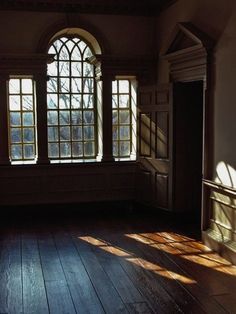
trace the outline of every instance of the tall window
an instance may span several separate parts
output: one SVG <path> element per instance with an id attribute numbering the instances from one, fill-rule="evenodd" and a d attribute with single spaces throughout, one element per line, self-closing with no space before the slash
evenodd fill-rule
<path id="1" fill-rule="evenodd" d="M 11 162 L 24 162 L 35 161 L 37 153 L 36 148 L 36 137 L 35 98 L 33 82 L 32 78 L 18 78 L 16 77 L 9 80 L 8 97 L 9 126 L 9 130 L 10 156 Z"/>
<path id="2" fill-rule="evenodd" d="M 118 159 L 131 158 L 135 159 L 136 145 L 136 97 L 135 86 L 134 80 L 122 79 L 118 79 L 113 82 L 112 89 L 112 116 L 113 132 L 113 156 Z"/>
<path id="3" fill-rule="evenodd" d="M 95 80 L 94 67 L 85 61 L 94 54 L 88 45 L 81 39 L 77 37 L 61 37 L 53 42 L 50 47 L 48 52 L 55 55 L 54 58 L 55 61 L 48 65 L 48 72 L 49 78 L 47 87 L 48 107 L 48 143 L 49 159 L 53 160 L 84 159 L 95 158 L 97 153 L 96 142 L 96 128 L 97 130 L 95 103 Z"/>

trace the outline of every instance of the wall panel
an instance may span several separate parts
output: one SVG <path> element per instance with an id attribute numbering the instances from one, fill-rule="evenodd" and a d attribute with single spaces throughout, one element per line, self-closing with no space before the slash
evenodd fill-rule
<path id="1" fill-rule="evenodd" d="M 136 162 L 127 162 L 121 163 L 110 163 L 104 164 L 102 163 L 70 165 L 44 165 L 11 167 L 5 166 L 1 168 L 0 187 L 0 205 L 9 205 L 55 203 L 78 202 L 100 201 L 113 200 L 133 200 L 135 195 L 135 189 L 134 184 L 135 180 L 136 166 Z"/>

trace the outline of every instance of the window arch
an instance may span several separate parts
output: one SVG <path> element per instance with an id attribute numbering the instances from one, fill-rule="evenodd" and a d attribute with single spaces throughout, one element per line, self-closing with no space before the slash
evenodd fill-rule
<path id="1" fill-rule="evenodd" d="M 86 41 L 77 35 L 67 34 L 54 39 L 47 52 L 54 55 L 54 61 L 48 65 L 47 102 L 48 112 L 47 110 L 48 120 L 48 154 L 50 160 L 87 159 L 92 159 L 96 158 L 97 152 L 97 131 L 96 114 L 97 116 L 96 104 L 95 71 L 94 66 L 88 63 L 87 59 L 94 55 L 93 50 Z"/>

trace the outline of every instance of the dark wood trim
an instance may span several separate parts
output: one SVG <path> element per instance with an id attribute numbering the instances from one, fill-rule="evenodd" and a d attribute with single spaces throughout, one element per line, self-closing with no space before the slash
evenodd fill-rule
<path id="1" fill-rule="evenodd" d="M 0 5 L 0 10 L 16 10 L 50 12 L 64 12 L 68 13 L 75 12 L 81 14 L 108 14 L 119 15 L 142 16 L 157 16 L 165 9 L 177 1 L 175 0 L 148 0 L 144 1 L 130 0 L 99 0 L 101 1 L 93 0 L 66 0 L 39 0 L 1 0 Z"/>

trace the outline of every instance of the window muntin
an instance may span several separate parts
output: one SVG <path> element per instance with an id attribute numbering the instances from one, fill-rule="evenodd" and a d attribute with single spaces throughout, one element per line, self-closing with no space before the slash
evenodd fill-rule
<path id="1" fill-rule="evenodd" d="M 132 121 L 131 98 L 131 84 L 130 80 L 124 79 L 119 79 L 114 81 L 113 80 L 112 89 L 112 114 L 113 136 L 113 156 L 116 158 L 125 158 L 130 157 L 132 148 Z"/>
<path id="2" fill-rule="evenodd" d="M 94 67 L 85 61 L 94 54 L 89 47 L 82 39 L 75 37 L 61 37 L 53 42 L 48 52 L 55 55 L 54 59 L 55 61 L 48 65 L 48 71 L 49 79 L 47 84 L 48 128 L 48 145 L 49 157 L 51 160 L 74 159 L 95 159 L 97 151 L 96 146 L 97 139 L 96 132 L 97 128 L 96 117 L 95 94 L 95 80 Z"/>
<path id="3" fill-rule="evenodd" d="M 11 162 L 18 162 L 20 163 L 36 161 L 37 156 L 36 141 L 36 119 L 34 83 L 31 78 L 24 78 L 14 77 L 9 80 L 8 91 L 8 113 L 9 119 L 8 123 L 9 133 L 9 148 L 10 158 Z"/>

